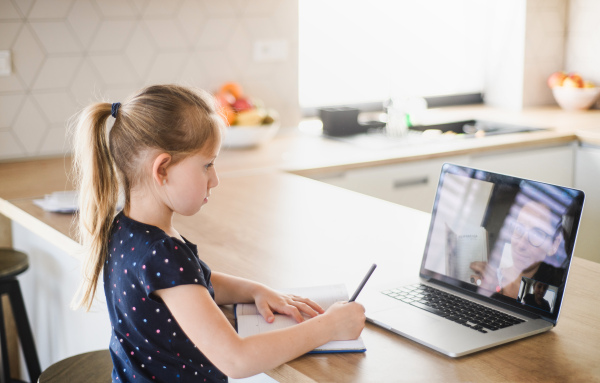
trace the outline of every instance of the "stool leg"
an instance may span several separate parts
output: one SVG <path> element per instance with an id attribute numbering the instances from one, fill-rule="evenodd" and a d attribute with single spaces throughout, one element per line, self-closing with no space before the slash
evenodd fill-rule
<path id="1" fill-rule="evenodd" d="M 31 382 L 37 382 L 41 373 L 41 369 L 32 333 L 26 311 L 18 280 L 15 279 L 10 282 L 11 286 L 9 294 L 10 300 L 18 331 L 20 340 L 29 374 L 29 378 Z"/>
<path id="2" fill-rule="evenodd" d="M 3 370 L 2 373 L 3 377 L 2 381 L 7 383 L 11 381 L 10 372 L 10 365 L 8 355 L 8 351 L 6 337 L 7 334 L 5 325 L 4 316 L 4 312 L 2 303 L 0 300 L 0 328 L 2 333 L 1 340 L 2 366 Z M 2 294 L 1 293 L 0 298 Z"/>

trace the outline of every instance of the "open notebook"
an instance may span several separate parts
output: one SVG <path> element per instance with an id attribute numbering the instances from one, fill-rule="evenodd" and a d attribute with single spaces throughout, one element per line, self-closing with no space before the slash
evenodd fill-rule
<path id="1" fill-rule="evenodd" d="M 288 327 L 298 324 L 294 319 L 286 315 L 275 314 L 275 319 L 273 323 L 268 323 L 258 311 L 256 306 L 252 303 L 248 304 L 237 304 L 235 308 L 235 313 L 238 333 L 244 337 Z M 348 294 L 345 285 L 328 285 L 290 289 L 283 290 L 286 293 L 307 297 L 321 306 L 325 310 L 336 302 L 341 301 L 348 301 Z M 366 348 L 363 341 L 360 337 L 356 340 L 338 341 L 333 341 L 316 348 L 310 353 L 356 352 L 365 352 Z"/>

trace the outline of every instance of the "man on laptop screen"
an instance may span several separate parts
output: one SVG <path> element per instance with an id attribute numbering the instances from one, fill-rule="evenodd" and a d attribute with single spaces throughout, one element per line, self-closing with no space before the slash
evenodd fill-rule
<path id="1" fill-rule="evenodd" d="M 482 171 L 481 179 L 474 175 L 446 174 L 440 187 L 432 232 L 428 246 L 425 269 L 474 285 L 478 294 L 502 300 L 509 298 L 514 301 L 519 299 L 524 305 L 523 295 L 532 293 L 536 280 L 549 286 L 546 292 L 552 310 L 557 291 L 564 287 L 573 244 L 573 209 L 582 204 L 570 190 L 558 186 L 525 180 L 499 183 L 494 180 L 487 180 Z M 446 257 L 440 260 L 441 253 Z M 462 169 L 467 172 L 476 170 Z"/>

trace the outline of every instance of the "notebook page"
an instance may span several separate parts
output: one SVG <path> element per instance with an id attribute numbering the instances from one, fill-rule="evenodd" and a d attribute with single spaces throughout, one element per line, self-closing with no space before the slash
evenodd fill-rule
<path id="1" fill-rule="evenodd" d="M 286 315 L 276 314 L 275 319 L 272 323 L 268 323 L 260 314 L 254 304 L 238 304 L 236 307 L 236 313 L 238 332 L 241 336 L 245 337 L 261 333 L 290 327 L 297 324 L 296 320 L 291 317 Z M 304 296 L 309 298 L 318 304 L 324 309 L 326 309 L 338 301 L 344 301 L 348 300 L 348 294 L 344 285 L 331 285 L 327 286 L 318 286 L 303 288 L 283 289 L 284 293 Z M 364 349 L 364 343 L 360 337 L 359 339 L 350 341 L 336 341 L 330 342 L 316 349 L 317 351 L 338 350 L 357 350 Z M 305 319 L 310 319 L 306 315 Z"/>

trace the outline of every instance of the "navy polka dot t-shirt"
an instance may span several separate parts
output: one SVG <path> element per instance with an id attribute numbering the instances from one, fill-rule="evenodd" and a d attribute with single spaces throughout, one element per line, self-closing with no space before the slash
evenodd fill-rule
<path id="1" fill-rule="evenodd" d="M 188 338 L 160 298 L 152 294 L 156 290 L 187 284 L 197 284 L 206 287 L 214 300 L 214 292 L 210 279 L 211 272 L 208 266 L 198 258 L 196 246 L 188 241 L 183 242 L 167 235 L 162 229 L 132 220 L 121 212 L 115 218 L 109 244 L 109 255 L 104 267 L 104 287 L 112 329 L 110 349 L 114 367 L 111 375 L 114 382 L 227 382 L 227 377 L 212 364 Z"/>

